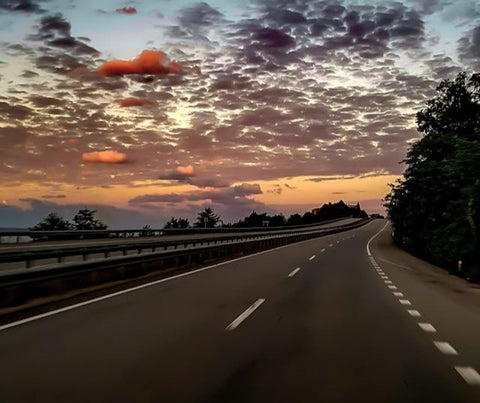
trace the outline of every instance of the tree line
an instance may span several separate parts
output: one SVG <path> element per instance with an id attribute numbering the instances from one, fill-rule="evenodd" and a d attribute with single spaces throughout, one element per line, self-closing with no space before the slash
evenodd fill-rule
<path id="1" fill-rule="evenodd" d="M 394 241 L 400 246 L 440 266 L 474 281 L 480 282 L 480 81 L 480 74 L 459 73 L 454 80 L 443 80 L 437 88 L 436 94 L 416 116 L 417 130 L 424 135 L 409 148 L 406 158 L 402 161 L 407 165 L 403 178 L 392 185 L 385 204 L 394 232 Z"/>
<path id="2" fill-rule="evenodd" d="M 164 226 L 165 229 L 176 228 L 212 228 L 220 226 L 225 227 L 261 227 L 265 226 L 274 227 L 292 225 L 301 225 L 312 224 L 328 220 L 350 216 L 357 218 L 363 218 L 367 217 L 367 213 L 361 209 L 359 202 L 354 206 L 350 206 L 341 201 L 337 203 L 328 203 L 319 208 L 301 215 L 297 213 L 290 215 L 288 219 L 282 214 L 269 215 L 266 213 L 258 213 L 254 211 L 248 216 L 234 223 L 224 223 L 220 216 L 214 212 L 212 208 L 208 207 L 198 213 L 195 221 L 192 226 L 187 218 L 177 217 L 171 217 Z M 102 230 L 107 229 L 107 225 L 103 223 L 95 217 L 96 211 L 85 208 L 80 210 L 73 218 L 72 223 L 55 213 L 51 213 L 35 226 L 29 229 L 34 231 L 63 230 Z M 151 227 L 147 225 L 142 228 L 146 234 L 150 233 Z"/>

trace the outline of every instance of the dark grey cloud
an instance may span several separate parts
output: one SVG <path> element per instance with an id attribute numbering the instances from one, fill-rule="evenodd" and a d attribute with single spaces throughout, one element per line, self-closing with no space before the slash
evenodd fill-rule
<path id="1" fill-rule="evenodd" d="M 476 68 L 480 68 L 480 25 L 478 25 L 470 31 L 463 37 L 458 41 L 458 50 L 460 58 L 462 61 L 468 64 L 472 64 Z"/>
<path id="2" fill-rule="evenodd" d="M 43 13 L 45 10 L 41 8 L 42 3 L 48 2 L 48 0 L 1 0 L 0 5 L 0 10 L 12 12 L 31 13 Z"/>

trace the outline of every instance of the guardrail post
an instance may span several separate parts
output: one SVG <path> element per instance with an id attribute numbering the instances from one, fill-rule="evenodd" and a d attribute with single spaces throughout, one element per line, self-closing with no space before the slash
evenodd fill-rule
<path id="1" fill-rule="evenodd" d="M 25 264 L 27 269 L 31 268 L 32 264 L 32 260 L 28 260 L 30 259 L 26 260 Z"/>
<path id="2" fill-rule="evenodd" d="M 65 258 L 63 256 L 59 256 L 58 258 L 57 256 L 57 263 L 59 263 L 59 264 L 64 262 Z"/>
<path id="3" fill-rule="evenodd" d="M 88 259 L 88 254 L 84 253 L 86 254 L 82 254 L 82 259 L 83 261 L 87 261 Z"/>

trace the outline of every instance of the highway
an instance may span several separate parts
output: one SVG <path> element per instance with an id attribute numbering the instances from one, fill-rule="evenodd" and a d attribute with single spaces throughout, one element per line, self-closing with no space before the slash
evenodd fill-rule
<path id="1" fill-rule="evenodd" d="M 4 320 L 0 325 L 0 402 L 377 402 L 480 402 L 480 289 L 405 253 L 392 245 L 389 226 L 383 219 L 357 229 L 289 245 L 105 295 L 76 300 L 74 305 L 50 306 L 36 316 Z"/>
<path id="2" fill-rule="evenodd" d="M 251 235 L 263 235 L 277 232 L 273 230 L 271 231 L 245 231 L 241 231 L 205 233 L 200 232 L 196 234 L 165 235 L 153 237 L 133 237 L 129 238 L 99 239 L 48 241 L 24 243 L 0 243 L 0 252 L 19 251 L 32 251 L 50 248 L 58 248 L 76 246 L 80 247 L 124 244 L 131 243 L 144 243 L 168 241 L 181 241 L 198 238 L 215 238 L 221 236 L 236 235 L 234 236 Z M 358 221 L 358 218 L 345 218 L 332 222 L 310 226 L 306 226 L 303 230 L 325 229 L 348 224 Z M 288 227 L 283 228 L 278 228 L 279 231 L 289 231 Z M 291 232 L 302 230 L 302 228 L 296 228 Z"/>

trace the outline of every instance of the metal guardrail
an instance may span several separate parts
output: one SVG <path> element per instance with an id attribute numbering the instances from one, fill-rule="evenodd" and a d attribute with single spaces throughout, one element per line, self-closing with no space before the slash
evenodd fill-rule
<path id="1" fill-rule="evenodd" d="M 166 235 L 180 235 L 195 234 L 218 233 L 253 232 L 267 232 L 297 229 L 305 229 L 317 226 L 331 223 L 343 220 L 350 217 L 343 217 L 311 224 L 290 226 L 266 227 L 229 227 L 207 228 L 193 228 L 145 229 L 98 230 L 77 230 L 57 231 L 5 230 L 0 230 L 0 243 L 27 243 L 36 240 L 45 240 L 94 239 L 107 238 L 112 239 L 150 237 L 158 237 Z M 2 241 L 6 238 L 13 238 L 13 242 L 8 242 Z"/>
<path id="2" fill-rule="evenodd" d="M 76 257 L 81 256 L 82 261 L 87 261 L 91 255 L 103 254 L 103 258 L 108 258 L 114 253 L 121 252 L 123 256 L 127 256 L 130 252 L 134 251 L 138 254 L 153 252 L 160 250 L 176 249 L 207 245 L 207 246 L 221 244 L 237 242 L 247 240 L 269 239 L 286 235 L 291 235 L 305 232 L 305 228 L 303 231 L 290 229 L 267 234 L 263 233 L 244 234 L 238 235 L 233 234 L 215 237 L 207 237 L 189 238 L 184 240 L 180 240 L 141 242 L 131 242 L 124 244 L 93 246 L 75 246 L 65 247 L 51 246 L 33 251 L 12 251 L 0 252 L 0 263 L 8 263 L 25 262 L 25 268 L 30 268 L 40 265 L 44 261 L 50 259 L 56 259 L 57 264 L 65 263 L 65 259 L 69 257 Z M 343 226 L 337 226 L 333 228 L 347 227 L 352 224 L 348 224 Z M 317 229 L 314 231 L 327 231 L 328 229 Z"/>
<path id="3" fill-rule="evenodd" d="M 58 265 L 45 266 L 29 269 L 6 270 L 0 273 L 0 307 L 9 307 L 20 306 L 26 302 L 36 298 L 59 295 L 65 292 L 116 281 L 129 279 L 161 270 L 184 268 L 231 258 L 317 237 L 328 235 L 360 227 L 368 223 L 374 219 L 366 219 L 351 224 L 325 229 L 291 232 L 284 234 L 276 234 L 269 237 L 255 236 L 259 239 L 248 238 L 216 245 L 197 245 L 193 247 L 173 250 L 165 250 L 137 255 L 123 256 L 85 262 L 75 262 Z M 41 300 L 36 301 L 41 304 Z"/>

